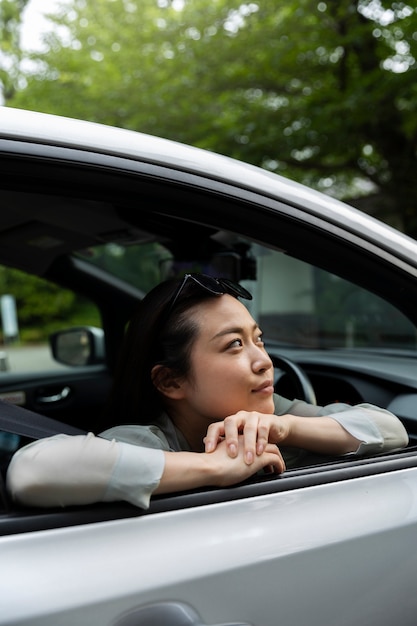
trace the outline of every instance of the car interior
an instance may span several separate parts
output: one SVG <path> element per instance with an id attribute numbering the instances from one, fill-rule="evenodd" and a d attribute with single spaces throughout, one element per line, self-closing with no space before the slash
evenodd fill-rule
<path id="1" fill-rule="evenodd" d="M 75 507 L 64 510 L 24 510 L 10 502 L 1 484 L 0 535 L 126 517 L 320 484 L 417 464 L 417 377 L 415 371 L 417 313 L 409 295 L 416 289 L 411 278 L 385 254 L 378 255 L 340 232 L 340 227 L 301 217 L 302 207 L 281 205 L 269 198 L 230 189 L 227 183 L 212 182 L 211 187 L 178 172 L 174 183 L 160 168 L 158 174 L 132 171 L 133 164 L 120 164 L 117 172 L 105 163 L 78 166 L 66 159 L 64 149 L 55 150 L 61 159 L 10 157 L 0 164 L 6 174 L 0 193 L 0 266 L 39 278 L 92 304 L 91 313 L 71 329 L 64 319 L 48 337 L 46 349 L 51 357 L 47 364 L 0 370 L 0 399 L 82 431 L 100 432 L 101 415 L 109 392 L 125 327 L 139 299 L 159 281 L 195 270 L 240 281 L 254 294 L 253 314 L 258 319 L 276 369 L 275 391 L 286 397 L 297 397 L 323 405 L 338 401 L 353 404 L 369 402 L 393 411 L 405 424 L 411 440 L 407 450 L 355 460 L 319 457 L 316 464 L 295 468 L 280 476 L 257 476 L 239 486 L 154 497 L 149 511 L 141 511 L 125 503 Z M 0 431 L 1 466 L 3 478 L 12 453 L 32 438 Z M 3 331 L 5 359 L 15 346 Z"/>

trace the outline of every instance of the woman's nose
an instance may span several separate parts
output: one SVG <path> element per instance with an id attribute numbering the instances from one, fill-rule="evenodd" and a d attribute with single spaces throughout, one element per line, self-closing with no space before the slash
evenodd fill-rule
<path id="1" fill-rule="evenodd" d="M 263 372 L 268 370 L 273 367 L 273 363 L 272 363 L 271 359 L 264 349 L 259 349 L 259 352 L 253 362 L 253 370 L 257 372 Z"/>

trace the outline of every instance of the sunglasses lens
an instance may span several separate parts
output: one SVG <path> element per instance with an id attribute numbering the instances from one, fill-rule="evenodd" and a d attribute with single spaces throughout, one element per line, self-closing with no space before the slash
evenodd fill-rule
<path id="1" fill-rule="evenodd" d="M 202 288 L 216 295 L 220 295 L 224 293 L 224 289 L 220 281 L 210 276 L 202 274 L 196 275 L 192 274 L 188 276 Z"/>
<path id="2" fill-rule="evenodd" d="M 208 291 L 216 295 L 221 295 L 225 293 L 237 297 L 241 297 L 245 299 L 252 299 L 252 294 L 238 283 L 226 278 L 216 278 L 202 274 L 197 275 L 189 275 L 195 282 Z"/>
<path id="3" fill-rule="evenodd" d="M 252 300 L 252 296 L 251 293 L 238 283 L 225 278 L 222 278 L 217 280 L 224 288 L 225 292 L 238 297 L 243 297 L 241 298 Z"/>

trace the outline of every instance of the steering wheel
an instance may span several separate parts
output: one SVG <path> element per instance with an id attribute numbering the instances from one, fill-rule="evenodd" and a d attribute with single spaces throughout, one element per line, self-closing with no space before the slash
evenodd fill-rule
<path id="1" fill-rule="evenodd" d="M 295 397 L 310 404 L 316 405 L 317 401 L 313 387 L 309 378 L 305 371 L 291 360 L 286 357 L 271 355 L 271 358 L 275 367 L 279 370 L 284 371 L 288 376 L 291 383 L 295 389 L 296 394 Z M 275 389 L 280 379 L 279 375 L 275 377 L 274 384 Z"/>

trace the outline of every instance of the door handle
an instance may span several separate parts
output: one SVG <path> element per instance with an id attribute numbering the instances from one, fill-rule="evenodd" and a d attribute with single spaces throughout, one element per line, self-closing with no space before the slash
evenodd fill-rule
<path id="1" fill-rule="evenodd" d="M 115 624 L 115 626 L 207 626 L 195 610 L 190 606 L 181 602 L 160 602 L 142 606 L 132 610 L 123 616 Z M 232 623 L 212 625 L 213 626 L 252 626 L 247 623 L 238 622 Z"/>
<path id="2" fill-rule="evenodd" d="M 47 390 L 43 389 L 41 393 L 36 397 L 36 402 L 43 404 L 49 404 L 59 402 L 66 399 L 70 395 L 71 391 L 70 387 L 64 386 L 63 388 L 55 393 L 47 394 Z"/>

